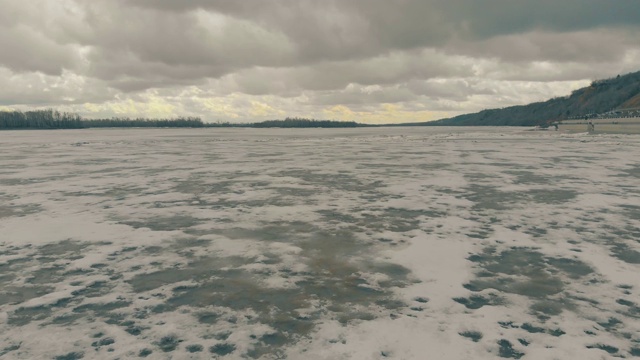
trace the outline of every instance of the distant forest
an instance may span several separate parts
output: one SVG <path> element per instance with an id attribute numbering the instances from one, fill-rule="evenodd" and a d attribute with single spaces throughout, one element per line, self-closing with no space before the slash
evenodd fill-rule
<path id="1" fill-rule="evenodd" d="M 367 126 L 352 121 L 350 122 L 326 120 L 319 120 L 300 118 L 287 118 L 284 120 L 272 120 L 249 124 L 248 127 L 265 128 L 275 127 L 282 128 L 349 128 Z"/>
<path id="2" fill-rule="evenodd" d="M 194 117 L 178 117 L 180 118 L 168 119 L 150 119 L 138 118 L 134 119 L 124 118 L 100 119 L 90 120 L 83 120 L 82 123 L 84 128 L 97 128 L 130 127 L 178 127 L 195 128 L 204 127 L 205 125 L 200 118 Z"/>
<path id="3" fill-rule="evenodd" d="M 84 119 L 75 114 L 63 113 L 50 109 L 24 112 L 16 111 L 6 111 L 0 112 L 0 130 L 17 129 L 71 129 L 94 128 L 147 128 L 151 127 L 160 128 L 168 127 L 173 128 L 233 127 L 244 127 L 267 128 L 277 127 L 282 128 L 339 128 L 365 126 L 354 122 L 346 122 L 326 120 L 319 120 L 300 118 L 287 118 L 283 120 L 272 120 L 254 123 L 240 124 L 234 124 L 226 122 L 210 123 L 204 123 L 199 117 L 181 117 L 169 119 L 122 118 L 100 119 Z"/>
<path id="4" fill-rule="evenodd" d="M 205 125 L 200 118 L 194 117 L 183 117 L 171 119 L 141 119 L 120 118 L 88 120 L 81 118 L 78 114 L 63 113 L 50 109 L 46 110 L 40 110 L 23 112 L 17 111 L 4 111 L 0 112 L 0 129 L 70 129 L 93 128 L 116 127 L 204 127 Z"/>
<path id="5" fill-rule="evenodd" d="M 82 118 L 78 115 L 66 113 L 62 113 L 52 110 L 39 110 L 37 111 L 29 111 L 25 112 L 13 111 L 8 112 L 6 111 L 0 112 L 0 129 L 76 129 L 84 127 Z"/>
<path id="6" fill-rule="evenodd" d="M 640 71 L 613 78 L 593 81 L 590 86 L 573 91 L 568 97 L 557 97 L 544 102 L 537 102 L 526 105 L 495 109 L 484 110 L 476 113 L 461 115 L 456 117 L 429 122 L 408 124 L 403 125 L 426 126 L 548 126 L 551 122 L 561 120 L 601 114 L 621 109 L 640 108 Z"/>

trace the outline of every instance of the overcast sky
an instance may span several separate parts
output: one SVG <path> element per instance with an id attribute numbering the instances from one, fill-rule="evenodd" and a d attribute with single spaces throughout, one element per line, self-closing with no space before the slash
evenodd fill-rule
<path id="1" fill-rule="evenodd" d="M 186 115 L 201 116 L 204 121 L 246 122 L 297 116 L 373 123 L 427 121 L 485 109 L 527 103 L 564 95 L 597 79 L 640 70 L 640 0 L 0 0 L 0 110 L 52 107 L 90 117 L 132 116 L 159 117 Z"/>

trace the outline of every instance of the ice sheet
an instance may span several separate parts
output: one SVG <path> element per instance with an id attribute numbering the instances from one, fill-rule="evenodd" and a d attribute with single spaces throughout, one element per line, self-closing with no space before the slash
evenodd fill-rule
<path id="1" fill-rule="evenodd" d="M 0 144 L 0 357 L 10 359 L 146 358 L 311 359 L 485 359 L 500 358 L 544 359 L 640 357 L 640 136 L 571 134 L 525 131 L 509 128 L 377 128 L 373 129 L 147 129 L 2 132 Z"/>

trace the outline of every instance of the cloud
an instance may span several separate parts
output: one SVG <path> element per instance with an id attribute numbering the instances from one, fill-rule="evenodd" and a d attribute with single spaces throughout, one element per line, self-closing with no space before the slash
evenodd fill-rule
<path id="1" fill-rule="evenodd" d="M 638 26 L 637 0 L 602 1 L 598 0 L 567 0 L 563 1 L 545 0 L 534 1 L 522 0 L 488 0 L 484 1 L 466 0 L 354 0 L 350 1 L 332 0 L 321 1 L 307 0 L 284 0 L 245 2 L 230 0 L 191 0 L 178 2 L 169 0 L 131 0 L 123 2 L 143 8 L 178 13 L 186 13 L 198 10 L 206 10 L 263 23 L 282 30 L 301 42 L 311 39 L 321 45 L 350 44 L 350 40 L 366 40 L 359 47 L 367 46 L 401 49 L 440 45 L 454 37 L 462 37 L 472 39 L 484 39 L 500 35 L 527 32 L 534 29 L 545 29 L 555 32 L 564 32 L 605 27 Z"/>
<path id="2" fill-rule="evenodd" d="M 117 93 L 100 81 L 85 77 L 66 70 L 58 75 L 49 75 L 39 72 L 15 73 L 8 68 L 0 67 L 0 105 L 32 105 L 46 107 L 92 102 L 100 102 L 109 100 Z"/>
<path id="3" fill-rule="evenodd" d="M 0 65 L 18 73 L 29 72 L 41 72 L 48 75 L 61 75 L 65 69 L 73 70 L 77 68 L 81 62 L 78 48 L 71 45 L 60 44 L 45 36 L 46 35 L 31 28 L 18 25 L 18 26 L 7 28 L 0 27 L 2 34 L 0 37 Z"/>
<path id="4" fill-rule="evenodd" d="M 640 70 L 640 15 L 637 10 L 637 0 L 567 0 L 563 1 L 487 0 L 351 0 L 286 0 L 258 1 L 214 0 L 36 0 L 25 2 L 0 0 L 0 105 L 7 107 L 32 107 L 55 106 L 95 116 L 130 114 L 185 114 L 225 120 L 245 121 L 289 115 L 323 117 L 331 110 L 351 119 L 427 119 L 495 106 L 507 106 L 562 95 L 593 79 Z"/>
<path id="5" fill-rule="evenodd" d="M 415 100 L 417 96 L 407 89 L 396 86 L 386 87 L 382 87 L 378 85 L 364 86 L 351 84 L 341 91 L 314 92 L 311 100 L 314 104 L 323 105 L 362 105 L 386 103 L 390 104 Z"/>
<path id="6" fill-rule="evenodd" d="M 481 41 L 454 41 L 445 46 L 445 51 L 454 54 L 485 58 L 493 58 L 509 63 L 549 61 L 559 63 L 572 62 L 592 64 L 617 62 L 631 49 L 637 47 L 637 40 L 640 36 L 640 29 L 595 29 L 588 31 L 583 30 L 574 32 L 555 33 L 546 31 L 534 31 L 525 33 L 501 35 Z"/>

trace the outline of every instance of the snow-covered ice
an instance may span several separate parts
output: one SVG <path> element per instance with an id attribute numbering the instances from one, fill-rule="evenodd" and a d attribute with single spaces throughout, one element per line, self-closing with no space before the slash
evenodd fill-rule
<path id="1" fill-rule="evenodd" d="M 213 358 L 236 359 L 595 359 L 640 357 L 640 136 L 531 132 L 510 128 L 370 128 L 350 129 L 154 129 L 0 132 L 0 357 L 8 359 L 206 359 Z"/>

